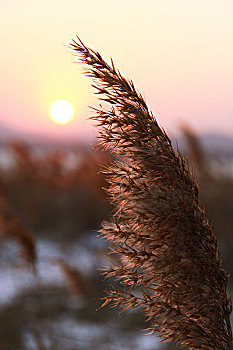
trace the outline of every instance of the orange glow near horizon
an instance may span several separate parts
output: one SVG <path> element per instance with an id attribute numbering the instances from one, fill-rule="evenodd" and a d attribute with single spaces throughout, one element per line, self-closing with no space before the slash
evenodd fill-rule
<path id="1" fill-rule="evenodd" d="M 77 33 L 87 46 L 99 51 L 108 62 L 111 56 L 123 75 L 133 80 L 138 90 L 142 93 L 160 124 L 170 133 L 177 133 L 183 121 L 197 132 L 225 133 L 233 136 L 233 106 L 232 102 L 233 80 L 233 51 L 232 47 L 233 35 L 233 2 L 226 0 L 166 0 L 148 0 L 144 2 L 119 0 L 114 6 L 107 0 L 79 2 L 72 0 L 63 1 L 29 0 L 13 0 L 0 3 L 0 37 L 2 48 L 0 70 L 0 125 L 6 125 L 17 130 L 33 133 L 56 135 L 60 137 L 89 132 L 91 124 L 87 119 L 92 113 L 87 106 L 97 106 L 98 102 L 91 87 L 91 81 L 83 75 L 81 65 L 73 62 L 77 60 L 67 46 Z M 66 99 L 74 106 L 75 111 L 73 120 L 62 128 L 48 120 L 48 107 L 53 100 Z"/>

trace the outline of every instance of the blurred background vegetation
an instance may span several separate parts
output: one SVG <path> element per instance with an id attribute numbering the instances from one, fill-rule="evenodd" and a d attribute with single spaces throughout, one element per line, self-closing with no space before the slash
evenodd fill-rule
<path id="1" fill-rule="evenodd" d="M 145 336 L 141 330 L 147 327 L 141 314 L 130 310 L 122 314 L 109 308 L 97 309 L 102 302 L 98 299 L 104 296 L 104 290 L 111 284 L 102 277 L 98 268 L 105 266 L 107 262 L 106 242 L 97 237 L 101 221 L 110 215 L 111 209 L 103 189 L 106 185 L 104 177 L 100 170 L 108 166 L 114 159 L 114 154 L 78 144 L 65 145 L 43 144 L 30 144 L 15 140 L 0 145 L 0 322 L 0 349 L 9 350 L 48 350 L 135 349 L 176 349 L 173 345 L 160 344 L 156 335 Z M 205 207 L 219 241 L 219 246 L 225 269 L 232 275 L 233 231 L 233 149 L 224 147 L 220 149 L 205 147 L 197 136 L 188 127 L 182 127 L 181 152 L 188 157 L 190 166 L 196 174 L 200 187 L 201 202 Z M 233 289 L 233 278 L 229 277 L 229 294 Z"/>

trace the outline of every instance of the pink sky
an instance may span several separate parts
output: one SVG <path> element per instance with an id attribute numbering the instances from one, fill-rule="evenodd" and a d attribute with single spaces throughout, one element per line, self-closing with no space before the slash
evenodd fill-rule
<path id="1" fill-rule="evenodd" d="M 87 45 L 101 52 L 106 59 L 113 57 L 115 63 L 125 76 L 133 79 L 138 89 L 142 92 L 161 125 L 171 134 L 178 133 L 181 124 L 185 123 L 198 132 L 222 133 L 233 137 L 233 20 L 233 2 L 229 0 L 147 0 L 143 1 L 123 0 L 112 2 L 105 0 L 91 0 L 87 1 L 71 0 L 62 1 L 56 0 L 8 0 L 0 3 L 0 41 L 1 45 L 0 72 L 0 126 L 5 125 L 28 132 L 49 135 L 83 137 L 86 133 L 94 134 L 91 124 L 85 120 L 90 114 L 89 105 L 97 105 L 90 80 L 82 75 L 80 65 L 72 63 L 74 59 L 65 45 L 78 34 Z M 54 124 L 49 117 L 49 106 L 56 99 L 68 99 L 75 107 L 75 117 L 72 122 L 64 126 Z"/>

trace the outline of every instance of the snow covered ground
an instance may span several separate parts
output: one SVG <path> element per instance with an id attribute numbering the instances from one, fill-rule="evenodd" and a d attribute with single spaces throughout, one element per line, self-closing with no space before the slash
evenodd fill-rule
<path id="1" fill-rule="evenodd" d="M 15 301 L 32 289 L 44 287 L 64 287 L 64 278 L 58 266 L 53 263 L 53 259 L 60 258 L 76 268 L 82 273 L 91 278 L 97 274 L 97 268 L 106 264 L 106 258 L 103 252 L 104 246 L 104 242 L 93 234 L 89 234 L 81 240 L 72 242 L 72 244 L 55 242 L 49 239 L 41 238 L 37 241 L 38 262 L 36 267 L 38 272 L 36 277 L 25 267 L 19 266 L 19 258 L 18 254 L 19 248 L 15 242 L 2 242 L 0 246 L 0 308 L 6 309 L 13 305 Z M 35 326 L 39 333 L 43 344 L 49 348 L 61 349 L 65 350 L 75 349 L 90 350 L 94 349 L 109 350 L 128 349 L 141 350 L 153 350 L 159 347 L 160 339 L 154 335 L 146 336 L 140 330 L 124 328 L 124 322 L 119 321 L 119 316 L 117 310 L 109 311 L 109 315 L 107 319 L 97 321 L 83 317 L 79 317 L 80 313 L 84 312 L 85 305 L 90 308 L 88 301 L 76 300 L 67 297 L 66 303 L 71 307 L 69 311 L 64 310 L 51 320 L 40 320 Z M 26 350 L 38 350 L 34 332 L 24 324 L 22 329 L 23 341 Z M 32 297 L 26 297 L 25 309 L 31 311 L 38 312 L 37 300 Z M 96 308 L 89 312 L 96 314 Z M 120 320 L 124 320 L 126 316 L 121 316 Z M 60 301 L 54 300 L 55 303 Z M 33 324 L 33 320 L 29 322 Z"/>

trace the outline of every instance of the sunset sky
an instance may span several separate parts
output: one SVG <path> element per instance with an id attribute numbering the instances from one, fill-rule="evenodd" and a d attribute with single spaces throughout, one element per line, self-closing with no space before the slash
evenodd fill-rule
<path id="1" fill-rule="evenodd" d="M 108 60 L 112 57 L 116 65 L 126 77 L 132 78 L 136 86 L 145 97 L 151 110 L 169 134 L 176 134 L 184 123 L 199 133 L 220 133 L 233 137 L 233 0 L 121 0 L 115 1 L 97 0 L 1 0 L 0 5 L 0 41 L 1 45 L 0 68 L 0 127 L 6 126 L 17 130 L 35 134 L 82 138 L 95 133 L 86 119 L 91 113 L 87 106 L 95 106 L 97 102 L 89 79 L 83 75 L 81 65 L 74 62 L 71 51 L 66 45 L 78 34 L 86 45 L 97 50 Z M 52 102 L 61 99 L 66 99 L 74 105 L 75 115 L 72 121 L 65 125 L 56 125 L 49 117 L 49 109 Z"/>

